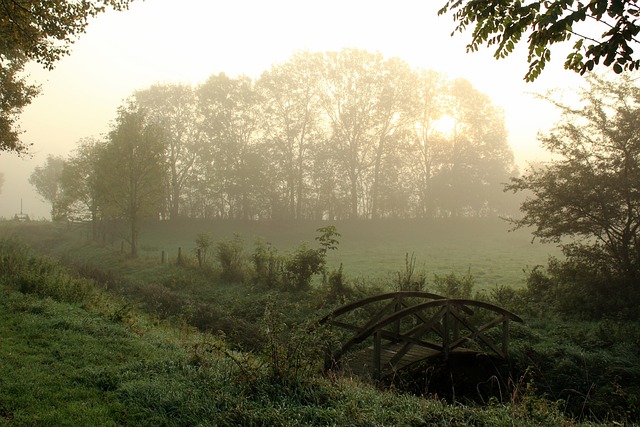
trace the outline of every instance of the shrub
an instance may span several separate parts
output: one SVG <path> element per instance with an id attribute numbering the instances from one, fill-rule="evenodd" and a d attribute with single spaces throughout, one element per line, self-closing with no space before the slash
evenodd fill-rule
<path id="1" fill-rule="evenodd" d="M 202 233 L 197 236 L 196 241 L 196 253 L 198 261 L 199 267 L 203 267 L 204 264 L 206 264 L 206 260 L 209 248 L 213 245 L 213 241 L 210 235 L 206 233 Z"/>
<path id="2" fill-rule="evenodd" d="M 285 260 L 284 265 L 285 276 L 286 280 L 285 287 L 291 290 L 303 290 L 308 288 L 310 284 L 312 276 L 320 273 L 324 271 L 326 261 L 325 252 L 320 249 L 314 249 L 308 248 L 304 242 L 290 258 Z"/>
<path id="3" fill-rule="evenodd" d="M 271 289 L 279 287 L 282 283 L 283 264 L 284 260 L 277 255 L 277 250 L 268 243 L 258 239 L 255 243 L 255 247 L 251 259 L 253 264 L 254 270 L 253 280 L 255 284 L 265 286 Z"/>
<path id="4" fill-rule="evenodd" d="M 546 269 L 537 267 L 532 270 L 527 278 L 527 296 L 533 305 L 540 311 L 553 310 L 565 316 L 581 319 L 601 319 L 604 315 L 627 319 L 635 319 L 640 315 L 638 290 L 636 285 L 627 284 L 624 279 L 602 269 L 596 268 L 589 264 L 575 259 L 563 260 L 551 258 Z"/>
<path id="5" fill-rule="evenodd" d="M 216 246 L 216 256 L 221 266 L 221 276 L 222 280 L 232 283 L 238 283 L 243 282 L 245 274 L 244 268 L 245 264 L 244 253 L 244 243 L 242 237 L 236 233 L 233 239 L 229 239 L 218 242 Z"/>
<path id="6" fill-rule="evenodd" d="M 433 285 L 435 293 L 450 298 L 456 298 L 467 299 L 471 298 L 473 288 L 475 284 L 475 280 L 469 271 L 464 276 L 457 276 L 454 272 L 444 276 L 434 275 Z"/>
<path id="7" fill-rule="evenodd" d="M 284 261 L 285 287 L 291 290 L 301 290 L 306 289 L 310 286 L 311 280 L 313 275 L 322 273 L 326 274 L 325 268 L 327 252 L 336 249 L 339 242 L 337 239 L 340 235 L 336 230 L 335 226 L 327 226 L 315 230 L 321 234 L 314 239 L 320 243 L 320 248 L 316 249 L 312 249 L 307 247 L 306 243 L 302 243 L 290 258 Z"/>
<path id="8" fill-rule="evenodd" d="M 412 253 L 410 258 L 408 252 L 405 255 L 405 270 L 397 272 L 396 281 L 396 289 L 402 291 L 421 291 L 424 289 L 426 282 L 426 275 L 424 271 L 422 271 L 416 274 L 415 269 L 416 260 L 414 254 Z"/>
<path id="9" fill-rule="evenodd" d="M 173 291 L 159 284 L 151 283 L 139 285 L 135 295 L 147 310 L 156 314 L 164 318 L 182 315 L 186 304 L 186 299 L 181 293 Z"/>
<path id="10" fill-rule="evenodd" d="M 341 262 L 339 269 L 331 272 L 328 277 L 327 284 L 327 290 L 325 300 L 330 304 L 345 304 L 347 300 L 351 299 L 353 297 L 354 291 L 346 281 L 343 272 L 343 266 Z"/>

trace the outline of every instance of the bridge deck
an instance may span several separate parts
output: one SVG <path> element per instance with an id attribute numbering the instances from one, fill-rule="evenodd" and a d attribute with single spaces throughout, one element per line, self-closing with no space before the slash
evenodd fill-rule
<path id="1" fill-rule="evenodd" d="M 381 373 L 381 377 L 385 377 L 403 369 L 413 364 L 429 358 L 435 357 L 444 354 L 440 351 L 419 346 L 413 346 L 394 366 L 389 363 L 395 355 L 400 351 L 405 343 L 390 343 L 385 345 L 381 349 L 381 361 L 380 365 Z M 373 345 L 369 347 L 353 353 L 343 360 L 342 370 L 359 376 L 372 375 L 374 368 L 374 352 Z M 464 353 L 478 353 L 475 351 L 462 348 L 458 348 L 450 352 L 455 354 Z"/>

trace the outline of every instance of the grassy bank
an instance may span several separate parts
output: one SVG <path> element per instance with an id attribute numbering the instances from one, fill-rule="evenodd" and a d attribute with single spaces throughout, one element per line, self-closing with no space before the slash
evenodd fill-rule
<path id="1" fill-rule="evenodd" d="M 275 370 L 273 358 L 231 351 L 220 337 L 199 333 L 179 322 L 159 319 L 152 315 L 140 313 L 124 301 L 90 286 L 86 279 L 76 277 L 61 266 L 12 241 L 2 241 L 0 287 L 0 425 L 22 426 L 31 425 L 71 426 L 82 425 L 134 425 L 167 426 L 191 425 L 250 426 L 348 425 L 361 426 L 393 425 L 404 426 L 538 426 L 587 425 L 568 419 L 560 413 L 556 405 L 529 392 L 526 385 L 518 386 L 501 402 L 495 401 L 485 406 L 450 404 L 433 397 L 425 398 L 383 390 L 350 378 L 327 378 L 315 373 L 313 362 L 302 376 Z"/>

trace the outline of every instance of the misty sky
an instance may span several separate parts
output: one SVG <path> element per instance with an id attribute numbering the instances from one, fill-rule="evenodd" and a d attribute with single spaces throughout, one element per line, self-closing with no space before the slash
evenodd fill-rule
<path id="1" fill-rule="evenodd" d="M 240 0 L 228 1 L 206 0 L 148 0 L 132 4 L 130 10 L 121 13 L 109 12 L 91 21 L 87 31 L 75 45 L 71 56 L 62 60 L 52 72 L 43 71 L 36 64 L 28 68 L 31 78 L 42 85 L 42 93 L 23 113 L 21 123 L 24 140 L 34 144 L 31 159 L 20 159 L 12 154 L 0 153 L 0 171 L 6 179 L 0 193 L 0 217 L 8 218 L 20 211 L 20 200 L 24 198 L 24 212 L 35 218 L 49 218 L 50 206 L 41 202 L 27 179 L 35 167 L 43 164 L 48 154 L 67 156 L 80 138 L 106 133 L 119 105 L 135 90 L 146 88 L 155 83 L 202 83 L 212 74 L 224 72 L 232 77 L 243 73 L 255 79 L 273 64 L 284 62 L 298 50 L 321 51 L 357 48 L 380 52 L 386 57 L 398 56 L 413 66 L 443 72 L 453 78 L 463 77 L 491 98 L 493 102 L 504 110 L 510 141 L 520 165 L 544 156 L 536 141 L 536 132 L 550 128 L 558 114 L 545 102 L 535 99 L 532 93 L 545 93 L 548 89 L 576 87 L 582 82 L 580 76 L 562 69 L 564 58 L 562 51 L 554 51 L 552 62 L 535 84 L 522 81 L 527 69 L 525 45 L 505 60 L 496 61 L 488 48 L 468 55 L 465 51 L 468 36 L 458 34 L 450 38 L 454 25 L 450 16 L 436 16 L 442 1 L 426 0 L 330 0 L 320 1 L 280 0 Z"/>

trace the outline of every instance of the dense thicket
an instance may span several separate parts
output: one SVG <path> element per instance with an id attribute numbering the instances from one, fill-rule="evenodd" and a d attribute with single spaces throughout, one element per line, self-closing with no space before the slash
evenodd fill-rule
<path id="1" fill-rule="evenodd" d="M 515 173 L 513 155 L 508 143 L 502 112 L 465 80 L 450 80 L 435 72 L 413 69 L 401 60 L 359 50 L 345 50 L 338 52 L 296 54 L 285 63 L 274 66 L 255 81 L 245 76 L 232 78 L 223 74 L 214 75 L 198 87 L 176 84 L 161 84 L 136 92 L 130 100 L 146 126 L 158 128 L 156 136 L 163 145 L 164 198 L 152 208 L 161 218 L 298 219 L 407 218 L 496 215 L 510 211 L 512 196 L 502 194 L 502 183 Z M 93 203 L 101 198 L 78 194 L 79 182 L 92 182 L 88 159 L 99 154 L 99 147 L 115 144 L 113 131 L 105 142 L 83 141 L 67 162 L 79 172 L 75 178 L 67 173 L 63 187 L 67 218 L 76 215 L 107 219 L 108 206 Z M 121 174 L 116 160 L 111 173 Z"/>

